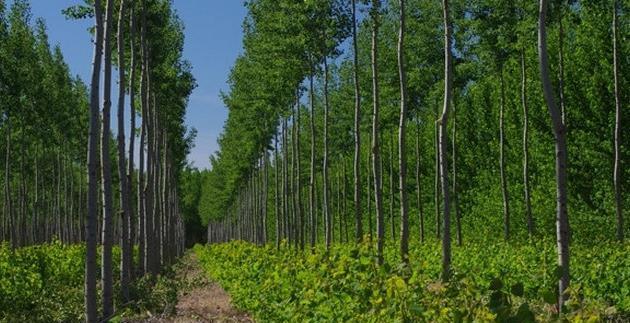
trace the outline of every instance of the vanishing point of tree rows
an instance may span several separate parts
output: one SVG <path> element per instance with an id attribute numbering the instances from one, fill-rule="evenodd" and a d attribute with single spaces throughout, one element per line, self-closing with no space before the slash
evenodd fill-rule
<path id="1" fill-rule="evenodd" d="M 224 100 L 230 113 L 219 142 L 221 150 L 211 158 L 212 170 L 204 173 L 198 209 L 208 227 L 208 240 L 215 243 L 238 239 L 305 250 L 323 242 L 328 250 L 333 242 L 375 242 L 378 263 L 382 263 L 385 243 L 398 245 L 402 264 L 409 262 L 409 242 L 428 243 L 432 238 L 442 241 L 442 281 L 450 280 L 452 232 L 458 245 L 470 240 L 491 242 L 496 236 L 507 241 L 554 238 L 557 243 L 559 273 L 558 304 L 563 304 L 569 284 L 569 241 L 588 244 L 597 240 L 624 240 L 623 210 L 629 205 L 627 171 L 629 129 L 622 128 L 629 100 L 627 71 L 630 64 L 628 1 L 521 1 L 465 0 L 421 1 L 257 0 L 246 2 L 248 14 L 244 22 L 244 50 L 233 66 Z"/>

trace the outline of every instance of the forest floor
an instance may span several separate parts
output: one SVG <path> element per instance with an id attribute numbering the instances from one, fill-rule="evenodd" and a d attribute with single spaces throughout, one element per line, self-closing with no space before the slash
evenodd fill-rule
<path id="1" fill-rule="evenodd" d="M 179 287 L 177 304 L 173 315 L 160 317 L 152 317 L 142 321 L 149 323 L 188 323 L 199 322 L 208 323 L 255 322 L 247 314 L 237 310 L 232 305 L 231 298 L 223 288 L 215 282 L 209 279 L 201 267 L 194 252 L 189 252 L 181 261 L 181 266 L 177 269 L 176 276 Z"/>

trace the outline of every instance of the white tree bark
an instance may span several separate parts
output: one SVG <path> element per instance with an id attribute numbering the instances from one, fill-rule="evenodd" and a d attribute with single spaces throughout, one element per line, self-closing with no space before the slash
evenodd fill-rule
<path id="1" fill-rule="evenodd" d="M 567 201 L 567 164 L 568 160 L 567 155 L 566 130 L 562 117 L 562 112 L 556 104 L 549 74 L 549 69 L 546 33 L 546 18 L 548 7 L 547 0 L 540 0 L 539 14 L 538 41 L 539 60 L 542 84 L 544 97 L 550 113 L 555 138 L 557 206 L 556 223 L 556 228 L 558 259 L 558 264 L 561 269 L 561 275 L 559 281 L 559 290 L 558 307 L 561 308 L 567 298 L 565 291 L 569 285 L 569 279 L 570 275 L 569 266 L 569 237 L 570 231 L 568 218 Z"/>
<path id="2" fill-rule="evenodd" d="M 361 141 L 360 132 L 361 110 L 361 105 L 360 88 L 358 71 L 359 67 L 357 37 L 356 6 L 356 0 L 352 0 L 352 17 L 353 49 L 354 53 L 353 58 L 353 71 L 355 98 L 354 125 L 355 146 L 354 157 L 354 163 L 353 167 L 354 173 L 354 198 L 355 220 L 355 234 L 356 242 L 359 243 L 363 240 L 363 224 L 361 198 L 361 172 L 360 168 L 361 156 Z"/>
<path id="3" fill-rule="evenodd" d="M 442 280 L 447 282 L 450 278 L 451 270 L 451 244 L 450 221 L 450 206 L 449 193 L 447 155 L 448 140 L 447 139 L 447 129 L 449 106 L 452 89 L 452 73 L 451 36 L 451 28 L 449 14 L 449 4 L 448 0 L 443 0 L 444 41 L 445 68 L 444 93 L 444 98 L 442 114 L 439 120 L 439 157 L 440 163 L 441 183 L 443 195 L 443 223 L 444 231 L 442 241 Z"/>
<path id="4" fill-rule="evenodd" d="M 380 150 L 379 137 L 380 128 L 379 113 L 380 108 L 378 70 L 378 42 L 380 6 L 380 0 L 372 0 L 372 39 L 371 54 L 372 76 L 373 111 L 372 128 L 372 160 L 373 166 L 375 203 L 377 235 L 377 255 L 379 264 L 383 264 L 384 234 L 384 220 L 382 194 Z"/>
<path id="5" fill-rule="evenodd" d="M 617 238 L 620 242 L 624 240 L 624 228 L 622 204 L 622 190 L 621 185 L 622 181 L 621 156 L 621 151 L 620 147 L 621 143 L 621 107 L 619 81 L 619 68 L 617 46 L 618 21 L 617 14 L 618 1 L 616 0 L 613 3 L 613 60 L 614 82 L 615 108 L 615 123 L 614 146 L 614 175 L 615 207 L 617 222 Z"/>
<path id="6" fill-rule="evenodd" d="M 107 0 L 106 11 L 104 39 L 104 86 L 102 114 L 101 145 L 101 163 L 103 203 L 103 218 L 102 235 L 103 247 L 101 272 L 103 309 L 102 314 L 103 318 L 109 318 L 113 313 L 113 270 L 112 266 L 113 230 L 113 204 L 112 181 L 110 153 L 110 145 L 111 83 L 111 78 L 112 34 L 114 30 L 113 8 L 115 4 L 113 0 Z"/>
<path id="7" fill-rule="evenodd" d="M 404 263 L 408 263 L 408 245 L 409 231 L 407 203 L 406 176 L 407 167 L 405 139 L 407 107 L 406 102 L 406 74 L 404 56 L 405 19 L 405 0 L 400 0 L 399 24 L 398 57 L 398 62 L 400 89 L 400 103 L 399 136 L 398 144 L 399 156 L 399 184 L 400 208 L 401 219 L 400 221 L 401 233 L 400 250 L 401 258 Z"/>

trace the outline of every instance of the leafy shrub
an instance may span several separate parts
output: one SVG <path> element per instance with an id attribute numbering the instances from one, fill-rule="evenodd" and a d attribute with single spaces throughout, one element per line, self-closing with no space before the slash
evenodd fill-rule
<path id="1" fill-rule="evenodd" d="M 175 313 L 175 306 L 177 303 L 177 296 L 178 286 L 171 268 L 167 268 L 163 274 L 155 277 L 149 275 L 141 277 L 138 281 L 131 285 L 131 296 L 135 301 L 127 306 L 124 312 L 121 312 L 119 316 L 124 317 L 133 317 L 137 313 L 148 313 L 169 315 Z"/>
<path id="2" fill-rule="evenodd" d="M 12 251 L 7 245 L 0 245 L 0 323 L 24 322 L 84 322 L 84 291 L 85 245 L 64 245 L 58 242 L 23 248 Z M 155 312 L 172 313 L 177 300 L 177 285 L 172 268 L 164 268 L 164 274 L 157 277 L 146 276 L 139 279 L 130 286 L 130 293 L 135 302 L 124 304 L 120 296 L 119 267 L 114 265 L 114 293 L 117 297 L 116 303 L 120 305 L 118 318 L 134 316 L 138 313 Z M 113 264 L 120 263 L 121 248 L 113 247 Z M 137 248 L 134 252 L 137 259 Z"/>
<path id="3" fill-rule="evenodd" d="M 550 241 L 542 241 L 530 244 L 495 243 L 490 245 L 470 243 L 460 248 L 454 247 L 453 280 L 446 285 L 439 281 L 440 264 L 440 246 L 435 241 L 411 247 L 411 266 L 393 265 L 399 263 L 397 249 L 387 245 L 384 266 L 376 265 L 373 249 L 366 243 L 356 247 L 348 245 L 334 245 L 328 255 L 321 246 L 312 252 L 297 252 L 285 246 L 278 251 L 271 246 L 259 247 L 243 242 L 206 246 L 196 246 L 195 251 L 207 272 L 231 294 L 236 305 L 252 314 L 259 322 L 416 322 L 501 321 L 524 322 L 553 320 L 557 318 L 555 307 L 556 274 L 555 251 Z M 567 320 L 599 320 L 611 315 L 627 318 L 629 311 L 630 262 L 629 258 L 630 244 L 573 247 L 571 298 L 565 309 Z"/>
<path id="4" fill-rule="evenodd" d="M 55 242 L 46 244 L 12 250 L 7 245 L 0 245 L 0 322 L 78 322 L 83 321 L 84 309 L 84 281 L 85 259 L 85 244 L 65 245 L 60 242 Z M 120 257 L 120 248 L 113 248 L 113 262 L 118 264 Z M 119 267 L 114 266 L 114 278 L 119 277 Z"/>
<path id="5" fill-rule="evenodd" d="M 71 322 L 79 320 L 83 313 L 83 284 L 85 247 L 81 245 L 66 246 L 56 242 L 54 243 L 19 249 L 12 251 L 7 246 L 0 246 L 0 322 Z"/>

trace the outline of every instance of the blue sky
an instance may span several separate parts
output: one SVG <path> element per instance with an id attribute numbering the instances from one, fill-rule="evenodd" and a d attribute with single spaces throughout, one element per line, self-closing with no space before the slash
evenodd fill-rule
<path id="1" fill-rule="evenodd" d="M 202 168 L 209 168 L 209 156 L 219 148 L 216 142 L 228 113 L 219 96 L 220 92 L 228 89 L 226 82 L 230 68 L 241 51 L 242 43 L 242 22 L 246 12 L 242 0 L 174 0 L 174 6 L 185 25 L 185 39 L 184 57 L 192 63 L 194 76 L 199 84 L 191 96 L 186 118 L 187 125 L 198 130 L 196 145 L 188 159 L 197 167 Z M 76 21 L 69 21 L 61 14 L 61 10 L 75 4 L 84 2 L 81 0 L 30 0 L 34 19 L 40 17 L 46 21 L 51 45 L 59 45 L 73 74 L 78 75 L 85 81 L 89 79 L 91 66 L 92 50 L 91 38 L 87 30 L 94 20 Z M 113 127 L 116 128 L 115 117 Z"/>

